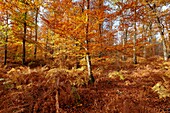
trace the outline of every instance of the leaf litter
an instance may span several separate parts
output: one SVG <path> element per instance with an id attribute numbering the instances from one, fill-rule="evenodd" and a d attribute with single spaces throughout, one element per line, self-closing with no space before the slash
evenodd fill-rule
<path id="1" fill-rule="evenodd" d="M 109 61 L 98 65 L 93 66 L 93 72 L 96 79 L 95 83 L 92 85 L 88 85 L 88 79 L 86 69 L 72 69 L 68 69 L 53 67 L 52 68 L 47 66 L 33 68 L 25 67 L 16 67 L 9 69 L 4 68 L 1 66 L 0 70 L 2 70 L 0 74 L 0 113 L 53 113 L 57 111 L 64 113 L 168 113 L 170 109 L 170 62 L 165 62 L 159 57 L 155 57 L 144 60 L 141 58 L 139 64 L 135 65 L 129 62 L 119 62 L 121 69 L 114 64 L 110 64 Z M 57 104 L 59 104 L 59 108 L 56 108 Z M 59 82 L 57 85 L 57 80 Z"/>

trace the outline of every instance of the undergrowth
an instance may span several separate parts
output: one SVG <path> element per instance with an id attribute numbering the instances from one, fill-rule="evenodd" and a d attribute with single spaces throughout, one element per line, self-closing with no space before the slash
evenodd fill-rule
<path id="1" fill-rule="evenodd" d="M 10 113 L 15 112 L 20 113 L 18 112 L 32 113 L 32 112 L 36 113 L 55 112 L 56 110 L 55 106 L 56 98 L 55 99 L 56 93 L 59 93 L 59 100 L 60 106 L 69 105 L 73 105 L 77 103 L 80 99 L 79 95 L 76 89 L 76 88 L 87 84 L 88 80 L 89 79 L 85 76 L 87 71 L 83 71 L 85 70 L 80 68 L 81 69 L 75 70 L 76 69 L 70 70 L 58 68 L 49 69 L 49 67 L 45 66 L 44 67 L 40 67 L 33 69 L 28 68 L 30 67 L 21 67 L 13 68 L 3 75 L 0 80 L 1 86 L 0 108 L 0 113 Z M 56 84 L 58 79 L 59 79 L 59 85 Z"/>
<path id="2" fill-rule="evenodd" d="M 84 65 L 80 68 L 74 68 L 72 63 L 71 69 L 68 64 L 64 66 L 57 66 L 53 65 L 51 66 L 46 65 L 44 66 L 39 66 L 35 68 L 20 66 L 8 69 L 5 67 L 1 66 L 0 71 L 1 71 L 0 76 L 0 113 L 48 113 L 46 112 L 52 113 L 58 111 L 62 113 L 64 112 L 63 108 L 73 108 L 76 106 L 82 106 L 83 97 L 89 93 L 84 94 L 81 89 L 88 88 L 88 83 L 89 79 L 87 75 L 86 67 Z M 151 89 L 146 89 L 154 93 L 158 94 L 160 99 L 170 98 L 170 62 L 163 62 L 161 58 L 154 57 L 156 58 L 145 59 L 141 59 L 137 65 L 133 65 L 128 59 L 126 62 L 122 61 L 118 61 L 112 60 L 107 59 L 101 62 L 105 62 L 103 63 L 98 62 L 93 60 L 93 72 L 96 78 L 96 81 L 94 85 L 94 88 L 100 87 L 98 83 L 101 83 L 106 80 L 104 83 L 106 85 L 112 84 L 111 80 L 120 81 L 126 86 L 132 86 L 137 83 L 133 82 L 129 79 L 148 77 L 148 79 L 152 79 L 152 76 L 158 77 L 154 81 L 153 79 L 154 84 Z M 122 91 L 116 90 L 116 94 L 122 95 L 123 93 Z M 57 104 L 59 104 L 59 108 L 56 108 Z M 90 93 L 89 97 L 91 97 L 91 91 Z M 120 84 L 116 84 L 117 87 Z M 92 92 L 95 93 L 95 91 Z"/>

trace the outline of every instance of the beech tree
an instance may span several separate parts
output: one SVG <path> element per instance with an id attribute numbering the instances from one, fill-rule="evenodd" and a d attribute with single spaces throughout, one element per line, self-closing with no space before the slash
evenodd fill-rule
<path id="1" fill-rule="evenodd" d="M 4 43 L 3 41 L 4 55 L 4 64 L 6 64 L 7 54 L 8 52 L 8 57 L 14 57 L 21 58 L 24 65 L 27 57 L 37 59 L 38 51 L 37 47 L 43 48 L 45 56 L 50 56 L 55 57 L 59 54 L 65 54 L 65 58 L 73 55 L 76 60 L 77 68 L 82 57 L 86 58 L 89 76 L 93 75 L 91 60 L 96 59 L 101 59 L 105 57 L 111 56 L 116 53 L 120 54 L 119 58 L 125 59 L 130 56 L 135 64 L 137 63 L 137 56 L 142 56 L 146 58 L 156 54 L 161 55 L 161 51 L 163 54 L 165 62 L 168 58 L 169 46 L 169 9 L 166 8 L 170 2 L 169 1 L 161 0 L 158 2 L 151 0 L 81 0 L 76 1 L 68 0 L 51 0 L 47 1 L 37 0 L 34 1 L 30 0 L 14 1 L 10 2 L 5 0 L 1 2 L 1 15 L 3 15 L 2 23 L 7 25 L 8 30 L 3 28 Z M 161 39 L 163 46 L 159 43 L 160 39 Z M 37 26 L 39 22 L 42 26 Z M 159 44 L 160 48 L 157 47 Z M 22 49 L 19 47 L 22 46 Z"/>
<path id="2" fill-rule="evenodd" d="M 7 42 L 8 44 L 8 33 L 9 19 L 9 15 L 7 10 L 6 13 L 6 23 L 4 23 L 8 26 L 6 28 L 5 39 L 5 43 L 4 50 L 5 48 L 4 55 L 4 65 L 8 64 L 7 63 L 7 59 L 8 49 Z"/>
<path id="3" fill-rule="evenodd" d="M 38 20 L 39 8 L 37 7 L 35 7 L 35 42 L 37 42 L 38 36 Z M 34 59 L 36 59 L 37 55 L 37 45 L 35 43 L 34 54 Z"/>
<path id="4" fill-rule="evenodd" d="M 0 10 L 1 13 L 0 14 L 1 19 L 0 17 L 1 23 L 0 24 L 1 32 L 1 36 L 4 37 L 4 40 L 2 41 L 4 45 L 4 65 L 8 64 L 7 63 L 8 53 L 8 41 L 9 35 L 12 35 L 8 32 L 10 31 L 9 23 L 10 25 L 9 19 L 10 21 L 10 15 L 8 10 L 10 9 L 6 8 L 6 6 L 4 2 L 3 1 L 0 5 L 1 9 Z"/>
<path id="5" fill-rule="evenodd" d="M 153 11 L 156 15 L 156 17 L 155 17 L 157 21 L 158 25 L 158 26 L 160 33 L 162 39 L 163 49 L 164 60 L 167 61 L 168 57 L 167 59 L 167 50 L 165 38 L 164 33 L 164 25 L 161 21 L 159 16 L 157 16 L 156 5 L 154 2 L 152 7 L 151 4 L 148 3 L 149 6 Z"/>
<path id="6" fill-rule="evenodd" d="M 4 65 L 8 64 L 7 63 L 7 59 L 8 49 L 8 45 L 9 31 L 9 15 L 7 10 L 6 12 L 5 10 L 4 15 L 2 19 L 2 23 L 0 24 L 2 24 L 1 29 L 2 27 L 1 32 L 1 36 L 5 39 L 2 41 L 4 45 Z"/>
<path id="7" fill-rule="evenodd" d="M 86 58 L 87 64 L 88 74 L 90 78 L 90 82 L 93 83 L 95 80 L 92 73 L 91 60 L 90 54 L 89 50 L 90 52 L 89 48 L 90 50 L 89 45 L 89 40 L 90 42 L 89 35 L 89 16 L 90 15 L 86 14 L 86 18 L 87 22 L 85 32 L 85 40 L 86 48 L 85 46 L 86 54 Z M 87 10 L 90 10 L 90 0 L 87 0 Z"/>

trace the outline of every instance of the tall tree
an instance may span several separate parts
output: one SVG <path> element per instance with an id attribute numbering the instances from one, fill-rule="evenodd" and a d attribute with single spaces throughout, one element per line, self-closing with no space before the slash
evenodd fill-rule
<path id="1" fill-rule="evenodd" d="M 98 27 L 99 37 L 98 35 L 100 42 L 99 43 L 101 44 L 100 47 L 99 57 L 102 57 L 103 47 L 103 40 L 102 36 L 103 28 L 103 21 L 100 20 L 100 17 L 97 18 L 99 18 L 98 22 L 99 21 Z M 103 8 L 104 0 L 98 0 L 98 8 L 102 15 L 103 11 L 104 12 Z"/>
<path id="2" fill-rule="evenodd" d="M 136 13 L 137 7 L 136 9 L 137 5 L 137 0 L 135 1 L 134 12 L 134 17 L 135 15 L 134 19 L 135 18 L 134 22 L 134 26 L 135 32 L 134 30 L 133 44 L 133 63 L 136 64 L 137 64 L 137 59 L 136 50 L 136 46 L 137 32 L 137 25 L 136 27 L 137 21 L 137 11 Z"/>
<path id="3" fill-rule="evenodd" d="M 90 42 L 89 37 L 89 15 L 87 12 L 86 16 L 87 24 L 86 23 L 85 36 L 86 50 L 86 58 L 87 64 L 88 74 L 90 78 L 90 83 L 94 83 L 95 80 L 92 72 L 91 59 L 90 54 L 89 50 L 90 52 L 89 48 L 90 50 L 89 45 L 89 40 Z M 90 10 L 90 0 L 87 0 L 87 10 Z"/>
<path id="4" fill-rule="evenodd" d="M 25 65 L 26 61 L 25 63 L 26 59 L 26 44 L 25 46 L 26 41 L 27 29 L 27 21 L 26 23 L 27 16 L 27 12 L 25 12 L 24 15 L 24 21 L 23 25 L 24 23 L 24 28 L 23 41 L 23 46 L 22 44 L 23 48 L 23 53 L 22 60 L 22 64 Z"/>
<path id="5" fill-rule="evenodd" d="M 154 18 L 157 20 L 155 20 L 157 23 L 159 30 L 160 35 L 162 40 L 163 50 L 163 56 L 165 61 L 167 61 L 168 60 L 167 47 L 165 36 L 165 32 L 164 29 L 165 31 L 165 26 L 163 22 L 161 20 L 161 16 L 162 15 L 158 14 L 157 8 L 158 4 L 161 8 L 161 4 L 164 4 L 164 0 L 161 1 L 157 3 L 153 2 L 150 3 L 149 1 L 146 1 L 148 6 L 149 6 L 149 7 L 153 12 Z"/>
<path id="6" fill-rule="evenodd" d="M 7 27 L 6 28 L 5 39 L 4 52 L 4 65 L 8 64 L 7 63 L 7 59 L 8 49 L 8 31 L 9 27 L 8 29 L 9 21 L 9 15 L 7 10 L 6 13 L 6 25 Z"/>
<path id="7" fill-rule="evenodd" d="M 39 8 L 37 7 L 35 7 L 35 41 L 36 43 L 37 42 L 38 36 L 38 18 Z M 34 59 L 36 59 L 37 55 L 37 44 L 35 43 L 34 52 Z"/>

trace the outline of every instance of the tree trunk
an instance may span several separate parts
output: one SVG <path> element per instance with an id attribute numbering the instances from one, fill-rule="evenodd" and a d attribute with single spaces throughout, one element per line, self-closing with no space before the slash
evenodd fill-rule
<path id="1" fill-rule="evenodd" d="M 164 32 L 161 32 L 162 41 L 163 47 L 163 49 L 164 61 L 167 61 L 168 59 L 167 50 L 166 43 L 164 35 Z"/>
<path id="2" fill-rule="evenodd" d="M 169 30 L 167 21 L 165 21 L 166 29 L 168 32 L 167 45 L 167 55 L 169 59 L 170 53 L 169 55 L 170 51 L 170 31 Z M 170 27 L 170 24 L 169 25 Z"/>
<path id="3" fill-rule="evenodd" d="M 161 24 L 160 16 L 159 18 L 156 14 L 157 14 L 156 8 L 156 4 L 154 3 L 152 7 L 148 2 L 149 7 L 152 9 L 156 16 L 157 21 L 159 29 L 160 34 L 161 36 L 163 48 L 163 55 L 164 61 L 167 61 L 168 60 L 167 49 L 166 42 L 164 34 L 164 26 L 162 22 Z"/>
<path id="4" fill-rule="evenodd" d="M 94 76 L 93 76 L 91 64 L 91 59 L 89 53 L 86 53 L 86 57 L 87 65 L 88 73 L 89 79 L 90 77 L 89 83 L 92 83 L 93 84 L 95 80 Z"/>
<path id="5" fill-rule="evenodd" d="M 123 41 L 122 42 L 124 50 L 123 51 L 122 60 L 125 61 L 126 59 L 125 55 L 126 51 L 125 45 L 127 41 L 128 32 L 128 28 L 126 28 L 125 31 L 125 37 L 123 37 Z"/>
<path id="6" fill-rule="evenodd" d="M 8 12 L 6 12 L 6 25 L 7 23 L 6 32 L 5 40 L 4 51 L 4 65 L 8 64 L 7 63 L 7 55 L 8 51 L 7 47 L 8 39 L 8 26 L 9 22 L 8 24 L 9 16 Z"/>
<path id="7" fill-rule="evenodd" d="M 143 48 L 143 57 L 146 58 L 146 40 L 147 42 L 146 38 L 146 34 L 145 36 L 147 29 L 145 32 L 145 26 L 143 24 L 143 31 L 142 36 L 144 45 Z"/>
<path id="8" fill-rule="evenodd" d="M 46 58 L 44 59 L 47 59 L 47 55 L 48 45 L 48 36 L 47 36 L 45 49 L 46 49 L 44 57 Z M 48 31 L 47 30 L 47 32 L 48 32 Z"/>
<path id="9" fill-rule="evenodd" d="M 55 102 L 56 109 L 56 113 L 60 113 L 59 110 L 60 112 L 59 108 L 60 110 L 59 103 L 59 83 L 60 79 L 59 76 L 56 80 L 56 93 L 55 97 L 56 103 Z"/>
<path id="10" fill-rule="evenodd" d="M 152 31 L 153 33 L 152 26 L 152 22 L 150 22 L 148 28 L 149 26 L 149 44 L 150 42 L 153 46 L 154 44 L 155 42 L 153 40 L 153 36 Z M 150 51 L 151 51 L 152 56 L 156 55 L 156 52 L 155 47 L 154 45 L 151 49 Z"/>
<path id="11" fill-rule="evenodd" d="M 168 35 L 168 45 L 169 43 L 168 48 L 168 58 L 170 58 L 170 31 L 167 32 L 169 32 Z M 169 23 L 169 27 L 170 29 L 170 25 Z"/>
<path id="12" fill-rule="evenodd" d="M 137 60 L 136 51 L 136 43 L 137 33 L 136 20 L 136 5 L 135 7 L 135 20 L 134 27 L 135 31 L 133 39 L 133 63 L 136 64 L 137 64 Z M 137 2 L 136 0 L 136 4 L 137 6 Z"/>
<path id="13" fill-rule="evenodd" d="M 92 73 L 91 60 L 91 59 L 89 51 L 89 39 L 88 34 L 89 30 L 88 32 L 89 28 L 89 17 L 87 13 L 86 17 L 87 19 L 86 32 L 85 30 L 86 36 L 86 38 L 85 42 L 86 46 L 86 59 L 87 63 L 88 75 L 90 79 L 89 81 L 90 83 L 94 83 L 95 80 L 93 74 Z M 91 9 L 90 8 L 90 0 L 87 0 L 87 10 Z"/>
<path id="14" fill-rule="evenodd" d="M 27 12 L 25 12 L 24 17 L 24 30 L 23 43 L 23 53 L 22 60 L 22 64 L 25 65 L 26 52 L 26 48 L 25 44 L 26 40 L 26 35 L 27 25 L 26 20 L 27 16 Z"/>
<path id="15" fill-rule="evenodd" d="M 102 28 L 103 24 L 99 22 L 98 26 L 99 38 L 100 42 L 99 40 L 100 45 L 99 58 L 103 56 L 103 45 L 102 41 L 103 43 L 102 34 Z M 99 0 L 98 2 L 99 2 L 98 6 L 99 10 L 102 8 L 103 4 L 103 0 Z"/>
<path id="16" fill-rule="evenodd" d="M 161 23 L 160 19 L 157 15 L 157 19 L 159 26 L 159 28 L 161 36 L 163 48 L 163 53 L 164 61 L 167 61 L 168 59 L 167 51 L 166 42 L 164 34 L 164 27 L 163 23 Z"/>
<path id="17" fill-rule="evenodd" d="M 38 13 L 39 9 L 37 7 L 36 9 L 35 22 L 35 40 L 34 53 L 34 59 L 36 59 L 37 53 L 37 41 L 38 27 Z"/>

